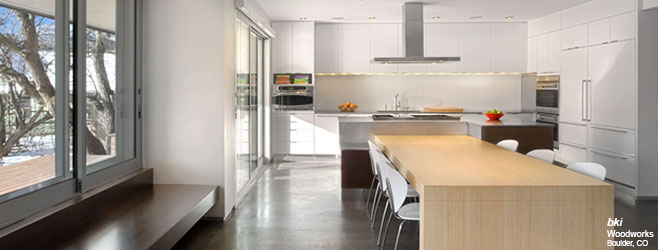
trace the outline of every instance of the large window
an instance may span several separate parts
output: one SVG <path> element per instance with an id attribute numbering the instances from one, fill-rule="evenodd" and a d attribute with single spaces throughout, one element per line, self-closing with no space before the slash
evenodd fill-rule
<path id="1" fill-rule="evenodd" d="M 136 10 L 137 6 L 135 0 L 0 0 L 0 228 L 22 217 L 97 186 L 139 168 L 138 125 L 139 119 L 137 110 L 139 86 L 136 75 Z"/>

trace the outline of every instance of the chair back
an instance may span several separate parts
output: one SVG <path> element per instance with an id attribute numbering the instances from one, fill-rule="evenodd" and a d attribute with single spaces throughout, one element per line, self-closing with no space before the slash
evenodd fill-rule
<path id="1" fill-rule="evenodd" d="M 389 167 L 384 167 L 388 169 L 386 176 L 387 189 L 386 190 L 390 200 L 393 212 L 397 213 L 402 206 L 406 198 L 408 190 L 408 186 L 406 180 L 399 171 L 398 172 L 390 162 L 384 163 L 390 165 Z"/>
<path id="2" fill-rule="evenodd" d="M 553 150 L 545 149 L 537 149 L 529 152 L 526 155 L 530 157 L 544 161 L 549 163 L 553 163 L 555 154 Z"/>
<path id="3" fill-rule="evenodd" d="M 504 140 L 497 143 L 497 146 L 516 152 L 518 147 L 519 143 L 518 141 L 511 139 L 507 139 L 509 140 Z"/>
<path id="4" fill-rule="evenodd" d="M 605 179 L 607 171 L 605 167 L 600 164 L 591 162 L 576 162 L 578 163 L 573 163 L 568 165 L 567 168 L 568 169 L 578 172 L 587 176 L 589 176 L 597 179 L 602 181 Z"/>
<path id="5" fill-rule="evenodd" d="M 382 152 L 377 145 L 375 145 L 372 141 L 368 140 L 369 152 L 370 157 L 371 161 L 371 168 L 373 175 L 377 176 L 378 174 L 378 172 L 376 166 L 376 159 L 374 153 L 374 152 L 378 152 L 382 153 Z"/>
<path id="6" fill-rule="evenodd" d="M 378 174 L 380 182 L 380 186 L 382 191 L 385 191 L 387 187 L 385 180 L 389 169 L 386 164 L 386 163 L 390 161 L 388 159 L 381 151 L 376 150 L 371 154 L 373 155 L 376 172 Z"/>

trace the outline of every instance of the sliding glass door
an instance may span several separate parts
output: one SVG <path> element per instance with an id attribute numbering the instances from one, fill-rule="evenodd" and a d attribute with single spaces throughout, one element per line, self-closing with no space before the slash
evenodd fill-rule
<path id="1" fill-rule="evenodd" d="M 235 154 L 236 180 L 236 192 L 241 191 L 249 182 L 254 177 L 254 173 L 262 163 L 263 157 L 264 124 L 263 87 L 264 38 L 257 33 L 248 25 L 238 19 L 236 27 L 236 81 L 235 85 L 236 101 L 236 110 L 235 133 L 236 137 Z"/>
<path id="2" fill-rule="evenodd" d="M 138 109 L 141 91 L 136 68 L 140 59 L 137 55 L 138 39 L 141 35 L 137 25 L 139 0 L 0 0 L 0 228 L 19 220 L 30 214 L 106 183 L 141 167 L 140 136 L 141 113 Z"/>

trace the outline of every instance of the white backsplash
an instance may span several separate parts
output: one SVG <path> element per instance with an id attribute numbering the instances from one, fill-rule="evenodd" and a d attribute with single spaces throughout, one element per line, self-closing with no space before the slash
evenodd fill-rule
<path id="1" fill-rule="evenodd" d="M 383 109 L 386 104 L 391 111 L 394 100 L 394 95 L 399 92 L 403 107 L 408 99 L 410 109 L 421 110 L 425 107 L 452 106 L 461 107 L 467 110 L 484 110 L 496 108 L 502 110 L 521 110 L 521 75 L 456 75 L 452 76 L 440 75 L 387 75 L 385 76 L 316 76 L 316 111 L 328 111 L 333 112 L 338 111 L 337 106 L 348 101 L 359 105 L 358 112 L 370 112 Z"/>

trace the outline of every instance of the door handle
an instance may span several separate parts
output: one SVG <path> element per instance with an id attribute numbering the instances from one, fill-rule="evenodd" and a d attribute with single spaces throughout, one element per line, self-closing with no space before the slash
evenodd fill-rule
<path id="1" fill-rule="evenodd" d="M 618 159 L 627 160 L 629 159 L 629 157 L 623 156 L 619 156 L 605 153 L 594 150 L 591 150 L 591 152 L 596 154 Z"/>
<path id="2" fill-rule="evenodd" d="M 588 99 L 588 106 L 587 104 L 588 110 L 587 112 L 588 116 L 588 121 L 591 121 L 592 119 L 592 81 L 590 78 L 588 81 L 587 79 L 588 87 L 588 91 L 587 95 Z"/>
<path id="3" fill-rule="evenodd" d="M 581 83 L 581 117 L 582 121 L 587 121 L 586 106 L 586 101 L 587 95 L 586 93 L 587 89 L 586 84 L 587 80 L 582 80 Z"/>

